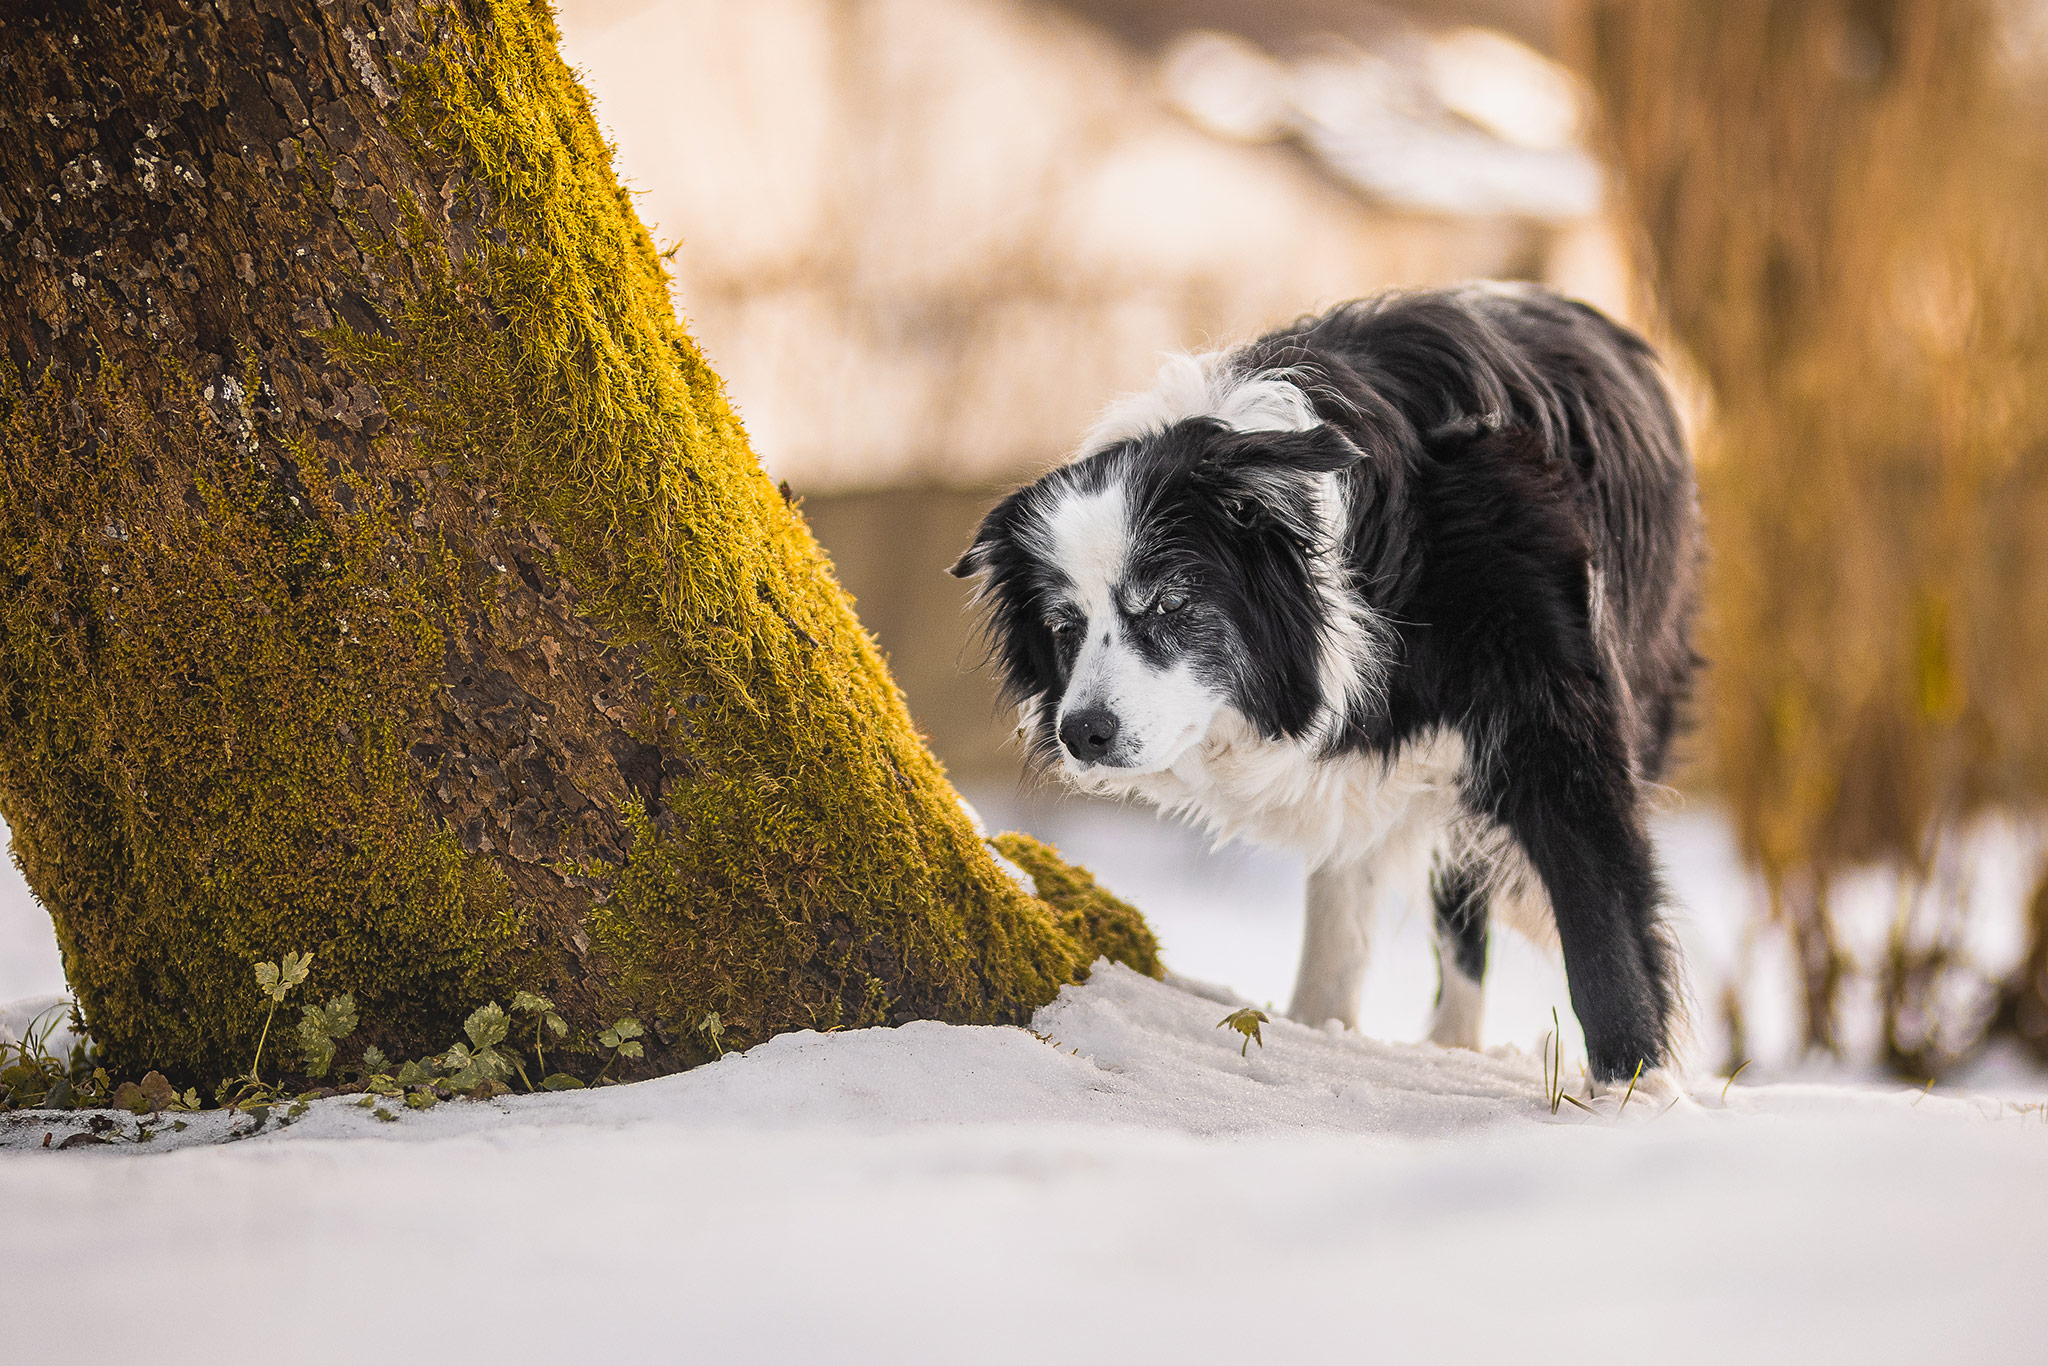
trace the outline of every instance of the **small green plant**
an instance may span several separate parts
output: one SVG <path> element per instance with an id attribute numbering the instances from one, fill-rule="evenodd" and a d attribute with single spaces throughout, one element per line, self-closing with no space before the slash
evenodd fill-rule
<path id="1" fill-rule="evenodd" d="M 546 1047 L 606 1055 L 593 1084 L 605 1083 L 619 1060 L 643 1058 L 645 1030 L 638 1018 L 622 1018 L 598 1035 L 595 1049 L 570 1039 L 570 1025 L 547 997 L 523 989 L 512 996 L 510 1012 L 491 1001 L 467 1016 L 461 1037 L 439 1054 L 394 1063 L 375 1045 L 366 1046 L 355 1063 L 340 1063 L 341 1078 L 324 1089 L 291 1094 L 284 1091 L 285 1077 L 266 1081 L 261 1071 L 276 1013 L 309 978 L 313 953 L 287 952 L 280 961 L 252 964 L 257 989 L 268 1005 L 248 1072 L 223 1080 L 214 1091 L 214 1105 L 248 1114 L 255 1125 L 231 1136 L 246 1136 L 270 1121 L 272 1109 L 282 1107 L 280 1124 L 305 1113 L 314 1099 L 339 1092 L 360 1094 L 356 1104 L 386 1123 L 399 1117 L 381 1102 L 399 1099 L 407 1109 L 427 1109 L 458 1094 L 481 1100 L 513 1091 L 512 1078 L 527 1092 L 574 1090 L 588 1083 L 565 1071 L 547 1071 Z M 34 1021 L 23 1037 L 0 1047 L 0 1109 L 115 1107 L 143 1117 L 207 1109 L 195 1087 L 179 1093 L 159 1071 L 115 1087 L 104 1070 L 93 1066 L 82 1042 L 71 1049 L 69 1060 L 54 1056 L 49 1043 L 60 1023 L 54 1010 Z M 356 1033 L 361 1019 L 353 995 L 344 992 L 319 1005 L 304 1003 L 295 1033 L 307 1077 L 324 1078 L 336 1070 L 339 1045 Z M 724 1022 L 711 1012 L 697 1026 L 721 1056 Z M 522 1041 L 530 1023 L 533 1069 L 511 1039 L 516 1028 Z"/>
<path id="2" fill-rule="evenodd" d="M 621 1057 L 636 1059 L 643 1055 L 643 1047 L 639 1040 L 644 1032 L 639 1021 L 631 1016 L 620 1020 L 599 1035 L 598 1041 L 600 1046 L 611 1051 L 594 1084 L 602 1084 L 612 1065 Z"/>
<path id="3" fill-rule="evenodd" d="M 533 1019 L 536 1071 L 542 1078 L 537 1088 L 520 1063 L 515 1060 L 515 1066 L 528 1091 L 576 1089 L 583 1085 L 580 1079 L 565 1073 L 547 1074 L 543 1043 L 543 1030 L 560 1039 L 567 1035 L 569 1026 L 546 997 L 523 990 L 514 995 L 511 1006 L 514 1013 L 531 1015 Z"/>
<path id="4" fill-rule="evenodd" d="M 1230 1027 L 1245 1037 L 1241 1047 L 1241 1057 L 1248 1057 L 1248 1048 L 1255 1042 L 1263 1048 L 1261 1026 L 1271 1020 L 1263 1011 L 1250 1007 L 1244 1007 L 1232 1012 L 1217 1024 L 1217 1028 Z"/>
<path id="5" fill-rule="evenodd" d="M 298 1028 L 300 1046 L 310 1075 L 315 1078 L 324 1077 L 332 1065 L 336 1042 L 352 1034 L 358 1024 L 355 1004 L 351 993 L 342 993 L 323 1006 L 305 1005 Z"/>
<path id="6" fill-rule="evenodd" d="M 448 1073 L 447 1084 L 458 1090 L 473 1092 L 481 1088 L 496 1088 L 515 1071 L 516 1052 L 504 1046 L 509 1030 L 509 1016 L 494 1001 L 472 1013 L 463 1024 L 468 1043 L 457 1041 L 440 1057 L 439 1066 Z"/>
<path id="7" fill-rule="evenodd" d="M 261 1080 L 260 1066 L 269 1031 L 277 1009 L 291 992 L 306 981 L 313 958 L 313 953 L 286 952 L 279 963 L 259 962 L 253 966 L 259 993 L 270 1002 L 250 1068 L 244 1076 L 224 1079 L 216 1090 L 216 1100 L 225 1106 L 252 1112 L 262 1109 L 267 1115 L 267 1106 L 277 1098 L 275 1088 Z"/>
<path id="8" fill-rule="evenodd" d="M 723 1057 L 722 1038 L 725 1031 L 721 1016 L 716 1012 L 710 1012 L 705 1015 L 698 1025 L 698 1030 L 705 1035 L 718 1059 Z"/>
<path id="9" fill-rule="evenodd" d="M 63 1004 L 47 1010 L 29 1022 L 20 1038 L 0 1048 L 0 1109 L 33 1107 L 68 1108 L 101 1104 L 112 1090 L 103 1070 L 93 1067 L 84 1044 L 76 1043 L 60 1058 L 49 1045 L 62 1021 Z"/>

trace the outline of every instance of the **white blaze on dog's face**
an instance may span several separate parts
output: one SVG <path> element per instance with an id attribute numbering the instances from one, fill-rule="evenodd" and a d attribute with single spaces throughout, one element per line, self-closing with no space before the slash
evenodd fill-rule
<path id="1" fill-rule="evenodd" d="M 1116 480 L 1096 491 L 1069 488 L 1043 512 L 1033 535 L 1045 564 L 1058 567 L 1064 581 L 1046 592 L 1047 625 L 1069 663 L 1065 688 L 1057 700 L 1053 729 L 1067 775 L 1086 786 L 1102 786 L 1124 777 L 1162 771 L 1203 735 L 1226 698 L 1222 689 L 1208 680 L 1194 655 L 1178 647 L 1175 628 L 1194 606 L 1192 585 L 1166 577 L 1147 575 L 1135 560 L 1136 538 L 1125 486 Z"/>

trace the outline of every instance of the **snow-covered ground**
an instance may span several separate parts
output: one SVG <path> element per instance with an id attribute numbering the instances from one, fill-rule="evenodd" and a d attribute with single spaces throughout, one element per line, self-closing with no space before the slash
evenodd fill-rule
<path id="1" fill-rule="evenodd" d="M 1106 965 L 1022 1030 L 936 1026 L 786 1036 L 687 1075 L 597 1092 L 442 1106 L 386 1124 L 344 1100 L 323 1102 L 283 1133 L 171 1152 L 223 1123 L 214 1115 L 149 1147 L 0 1154 L 0 1322 L 90 1325 L 95 1340 L 147 1345 L 150 1358 L 215 1358 L 229 1335 L 304 1362 L 398 1359 L 930 1362 L 1362 1360 L 2039 1361 L 2048 1268 L 2048 1125 L 2008 1104 L 1820 1087 L 1737 1088 L 1659 1116 L 1639 1103 L 1617 1119 L 1547 1109 L 1535 1061 L 1392 1045 L 1275 1022 L 1244 1059 L 1213 1002 Z M 21 1117 L 15 1140 L 66 1131 L 47 1117 Z"/>
<path id="2" fill-rule="evenodd" d="M 1554 964 L 1503 946 L 1488 1056 L 1271 1023 L 1244 1058 L 1215 1001 L 1108 966 L 1037 1015 L 1034 1031 L 936 1026 L 786 1036 L 682 1076 L 603 1091 L 444 1105 L 384 1122 L 345 1099 L 318 1103 L 292 1126 L 222 1143 L 249 1121 L 204 1114 L 147 1142 L 53 1151 L 83 1120 L 40 1113 L 0 1118 L 0 1339 L 52 1342 L 77 1333 L 161 1360 L 210 1360 L 239 1343 L 295 1361 L 645 1359 L 720 1362 L 1363 1361 L 2039 1361 L 2048 1321 L 2048 1117 L 2022 1102 L 1869 1086 L 1696 1084 L 1687 1104 L 1550 1113 L 1532 1046 L 1564 993 Z M 1299 871 L 1258 854 L 1207 855 L 1135 812 L 1037 812 L 1038 828 L 1148 905 L 1175 966 L 1263 999 L 1284 997 L 1296 944 Z M 1372 983 L 1367 1030 L 1413 1036 L 1430 994 L 1424 915 L 1396 911 Z M 20 970 L 24 916 L 0 906 L 0 984 L 25 992 L 54 985 Z M 1663 843 L 1683 886 L 1689 837 L 1711 850 L 1712 821 L 1682 817 Z M 1017 814 L 979 793 L 991 820 Z"/>

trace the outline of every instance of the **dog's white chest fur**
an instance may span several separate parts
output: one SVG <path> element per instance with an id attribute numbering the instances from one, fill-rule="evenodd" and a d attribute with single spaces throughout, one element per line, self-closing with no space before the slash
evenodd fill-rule
<path id="1" fill-rule="evenodd" d="M 1388 856 L 1394 845 L 1421 837 L 1432 843 L 1460 815 L 1459 784 L 1467 756 L 1461 737 L 1448 730 L 1433 730 L 1384 758 L 1366 755 L 1320 756 L 1311 741 L 1274 741 L 1261 736 L 1239 713 L 1225 708 L 1203 737 L 1165 771 L 1138 779 L 1129 787 L 1166 810 L 1198 820 L 1219 840 L 1238 839 L 1295 850 L 1314 868 Z"/>

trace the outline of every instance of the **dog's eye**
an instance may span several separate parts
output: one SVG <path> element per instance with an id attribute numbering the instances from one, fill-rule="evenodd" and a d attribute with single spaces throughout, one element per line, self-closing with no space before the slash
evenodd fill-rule
<path id="1" fill-rule="evenodd" d="M 1169 614 L 1179 612 L 1187 606 L 1188 600 L 1187 595 L 1177 590 L 1169 590 L 1161 595 L 1154 604 L 1154 610 L 1161 614 Z"/>

